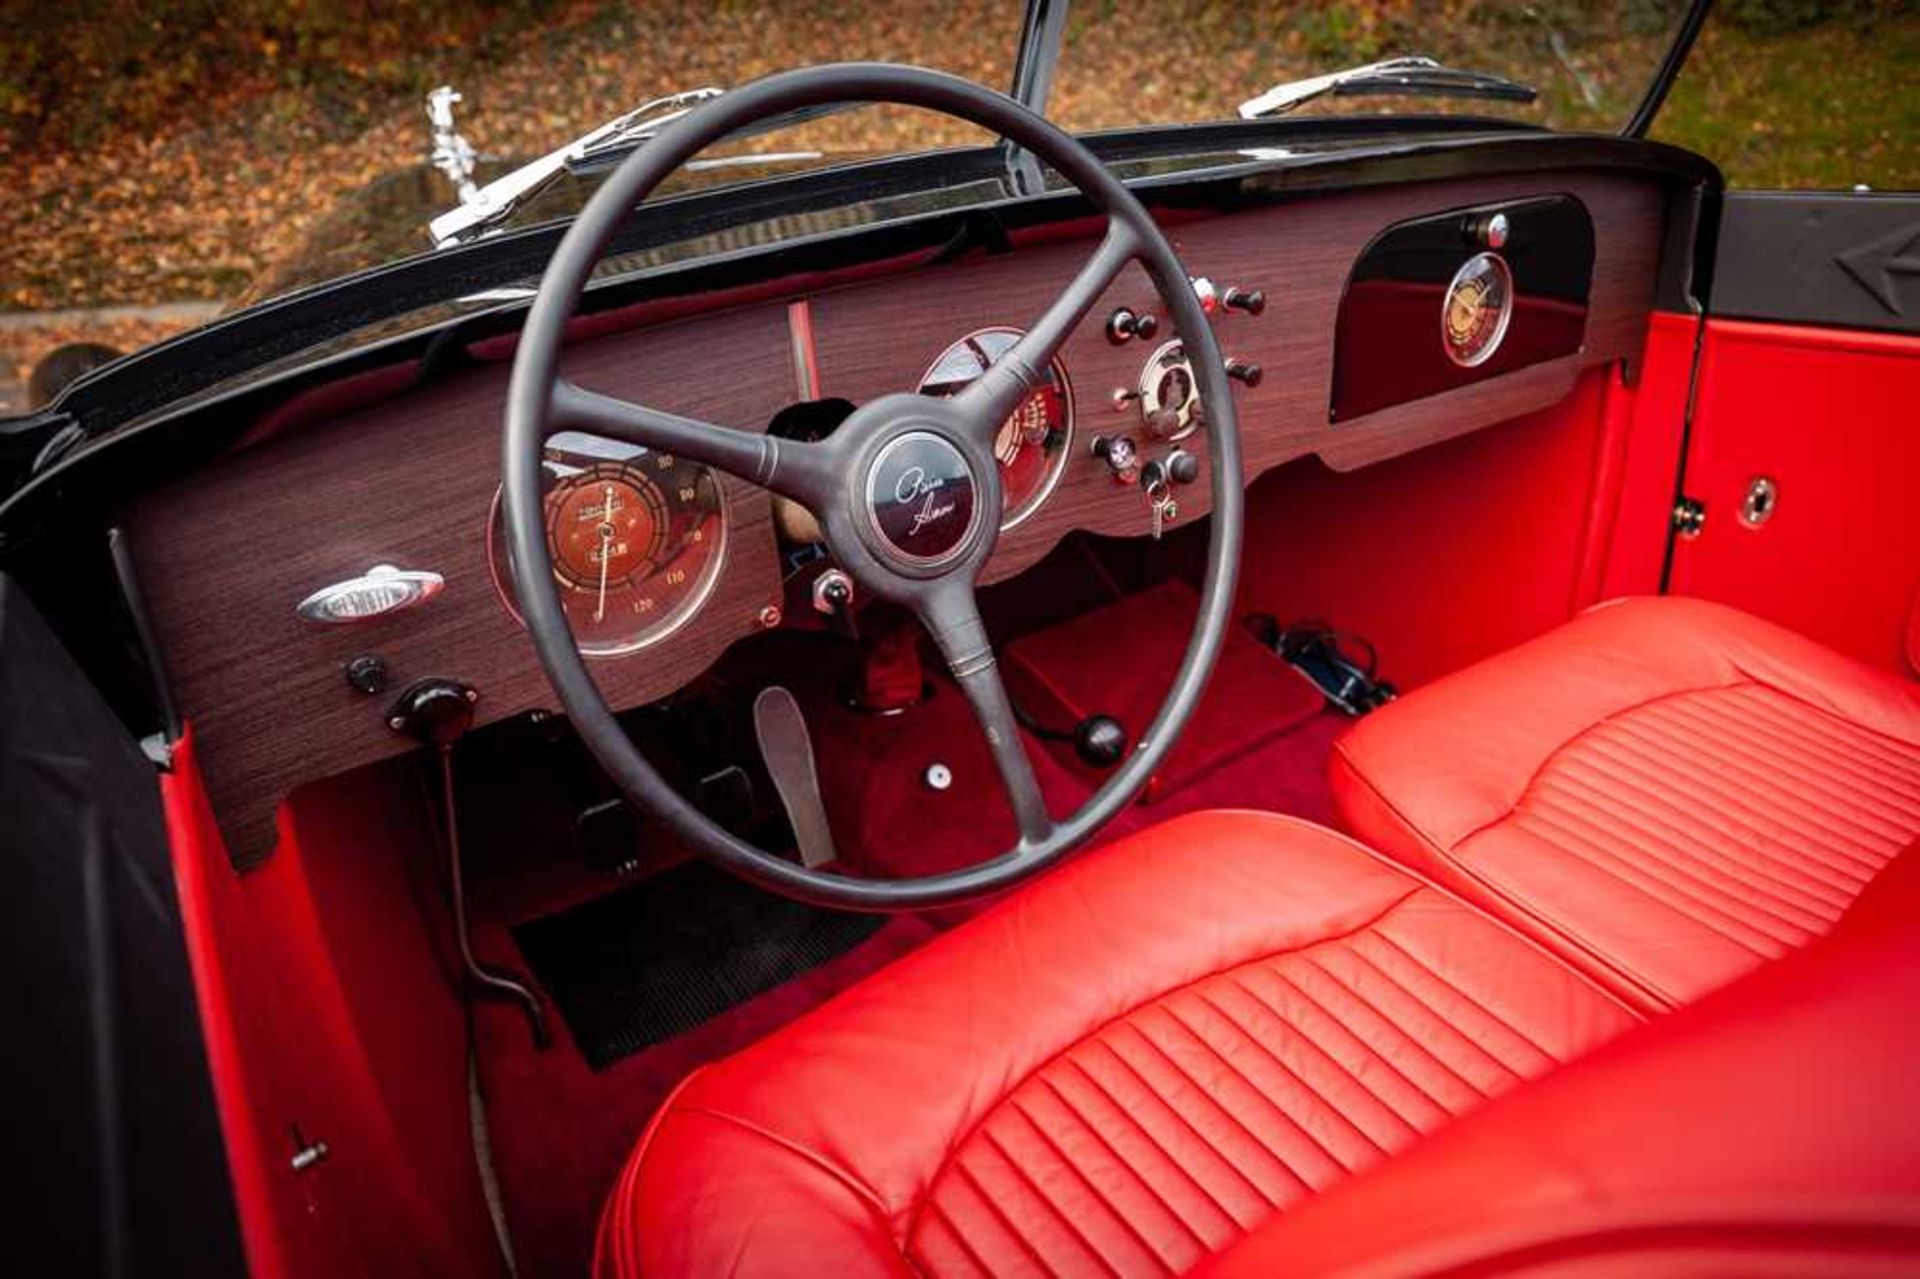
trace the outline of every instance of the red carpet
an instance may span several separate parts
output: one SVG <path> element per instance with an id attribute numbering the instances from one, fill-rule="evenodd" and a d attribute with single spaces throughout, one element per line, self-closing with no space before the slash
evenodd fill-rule
<path id="1" fill-rule="evenodd" d="M 649 1116 L 684 1075 L 761 1037 L 923 942 L 936 930 L 913 916 L 900 916 L 854 950 L 689 1031 L 593 1074 L 568 1038 L 564 1024 L 554 1016 L 555 1044 L 543 1053 L 533 1048 L 526 1020 L 518 1008 L 494 1002 L 476 1005 L 474 1019 L 494 1155 L 521 1277 L 585 1275 L 601 1202 Z M 475 935 L 481 956 L 521 962 L 504 928 L 495 923 Z"/>
<path id="2" fill-rule="evenodd" d="M 488 1003 L 475 1009 L 475 1028 L 495 1155 L 521 1275 L 534 1278 L 585 1273 L 602 1198 L 651 1113 L 685 1074 L 762 1036 L 902 955 L 979 906 L 894 918 L 861 947 L 671 1040 L 628 1057 L 599 1074 L 591 1073 L 555 1018 L 556 1045 L 544 1053 L 532 1049 L 525 1020 L 515 1007 Z M 808 704 L 824 791 L 842 858 L 866 875 L 897 877 L 949 869 L 997 855 L 1011 842 L 1012 822 L 971 713 L 955 690 L 943 684 L 931 700 L 896 717 L 867 717 L 826 702 Z M 1316 715 L 1149 804 L 1130 807 L 1103 834 L 1102 843 L 1186 811 L 1211 807 L 1262 807 L 1325 822 L 1332 814 L 1325 772 L 1332 742 L 1348 721 L 1328 711 Z M 506 927 L 553 908 L 569 891 L 477 892 L 476 946 L 481 956 L 523 968 Z M 1089 786 L 1031 741 L 1028 747 L 1052 811 L 1063 816 L 1090 794 Z M 926 767 L 944 763 L 955 779 L 945 792 L 924 785 Z"/>

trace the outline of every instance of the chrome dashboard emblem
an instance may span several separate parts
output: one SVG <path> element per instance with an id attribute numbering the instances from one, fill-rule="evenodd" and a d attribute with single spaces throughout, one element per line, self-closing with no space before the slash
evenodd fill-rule
<path id="1" fill-rule="evenodd" d="M 299 602 L 295 610 L 303 620 L 320 625 L 338 625 L 365 622 L 416 606 L 436 596 L 444 587 L 444 578 L 438 573 L 422 570 L 405 570 L 383 564 L 372 567 L 363 575 L 320 588 Z"/>
<path id="2" fill-rule="evenodd" d="M 938 567 L 960 557 L 970 545 L 981 516 L 977 479 L 965 456 L 951 442 L 929 431 L 908 431 L 884 445 L 868 470 L 866 497 L 869 520 L 886 554 L 918 568 Z"/>

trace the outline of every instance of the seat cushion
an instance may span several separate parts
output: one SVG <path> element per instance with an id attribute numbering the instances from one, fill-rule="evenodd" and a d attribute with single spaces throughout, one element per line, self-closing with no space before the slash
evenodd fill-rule
<path id="1" fill-rule="evenodd" d="M 1871 880 L 1920 830 L 1920 687 L 1731 609 L 1698 600 L 1660 597 L 1605 604 L 1539 639 L 1415 692 L 1358 723 L 1337 745 L 1331 769 L 1336 807 L 1348 831 L 1533 934 L 1644 1010 L 1677 1006 L 1824 933 Z"/>
<path id="2" fill-rule="evenodd" d="M 1276 1213 L 1378 1162 L 1492 1097 L 1594 1047 L 1638 1020 L 1622 1004 L 1509 929 L 1335 833 L 1273 814 L 1201 813 L 1164 824 L 1070 864 L 758 1044 L 689 1078 L 656 1117 L 617 1185 L 603 1221 L 597 1265 L 601 1275 L 774 1274 L 809 1268 L 839 1274 L 1167 1274 L 1185 1269 Z"/>
<path id="3" fill-rule="evenodd" d="M 1920 1038 L 1920 864 L 1910 852 L 1861 901 L 1884 895 L 1884 910 L 1851 912 L 1832 934 L 1493 1103 L 1404 1155 L 1260 1229 L 1203 1269 L 1207 1279 L 1293 1275 L 1884 1275 L 1920 1273 L 1920 1110 L 1911 1084 Z"/>

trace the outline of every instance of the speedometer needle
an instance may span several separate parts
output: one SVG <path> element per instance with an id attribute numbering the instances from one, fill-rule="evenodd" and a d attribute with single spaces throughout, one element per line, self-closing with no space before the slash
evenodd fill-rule
<path id="1" fill-rule="evenodd" d="M 603 496 L 603 520 L 600 526 L 600 567 L 597 603 L 594 618 L 595 623 L 603 622 L 605 608 L 611 545 L 615 532 L 611 519 L 613 508 L 613 489 L 610 485 L 605 488 Z"/>

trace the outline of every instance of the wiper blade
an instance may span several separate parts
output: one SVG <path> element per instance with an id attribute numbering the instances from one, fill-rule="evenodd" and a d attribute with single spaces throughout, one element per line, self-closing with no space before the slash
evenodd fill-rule
<path id="1" fill-rule="evenodd" d="M 433 128 L 432 163 L 454 183 L 461 205 L 433 219 L 428 226 L 436 249 L 458 244 L 495 231 L 519 209 L 564 173 L 589 174 L 612 168 L 659 133 L 663 127 L 725 91 L 719 87 L 705 87 L 653 99 L 532 162 L 480 187 L 471 178 L 477 153 L 453 127 L 452 106 L 461 96 L 446 86 L 428 95 L 428 115 Z M 726 136 L 726 140 L 744 139 L 857 108 L 863 103 L 845 102 L 798 108 L 750 123 Z M 808 151 L 758 157 L 765 164 L 819 158 L 818 153 Z M 716 167 L 724 163 L 744 163 L 747 157 L 729 157 L 723 160 L 695 161 L 691 167 Z"/>
<path id="2" fill-rule="evenodd" d="M 1239 105 L 1238 113 L 1244 120 L 1282 115 L 1322 96 L 1423 95 L 1477 98 L 1528 103 L 1537 100 L 1537 88 L 1494 74 L 1446 67 L 1431 56 L 1409 55 L 1281 84 Z"/>
<path id="3" fill-rule="evenodd" d="M 778 131 L 809 121 L 849 111 L 867 104 L 855 102 L 842 102 L 798 108 L 757 120 L 725 135 L 720 142 L 740 140 Z M 567 162 L 568 171 L 578 174 L 594 172 L 617 165 L 652 136 L 653 130 L 637 134 L 629 134 L 606 140 Z M 780 153 L 792 157 L 819 158 L 816 151 Z M 728 159 L 747 160 L 745 156 Z"/>
<path id="4" fill-rule="evenodd" d="M 495 229 L 527 201 L 550 184 L 573 164 L 588 162 L 623 146 L 630 149 L 656 135 L 662 127 L 724 91 L 716 87 L 705 87 L 653 99 L 571 141 L 544 156 L 480 187 L 471 181 L 476 153 L 454 129 L 452 106 L 460 96 L 444 85 L 428 96 L 428 115 L 433 128 L 433 162 L 454 183 L 462 204 L 430 221 L 428 229 L 436 248 L 464 242 Z"/>

